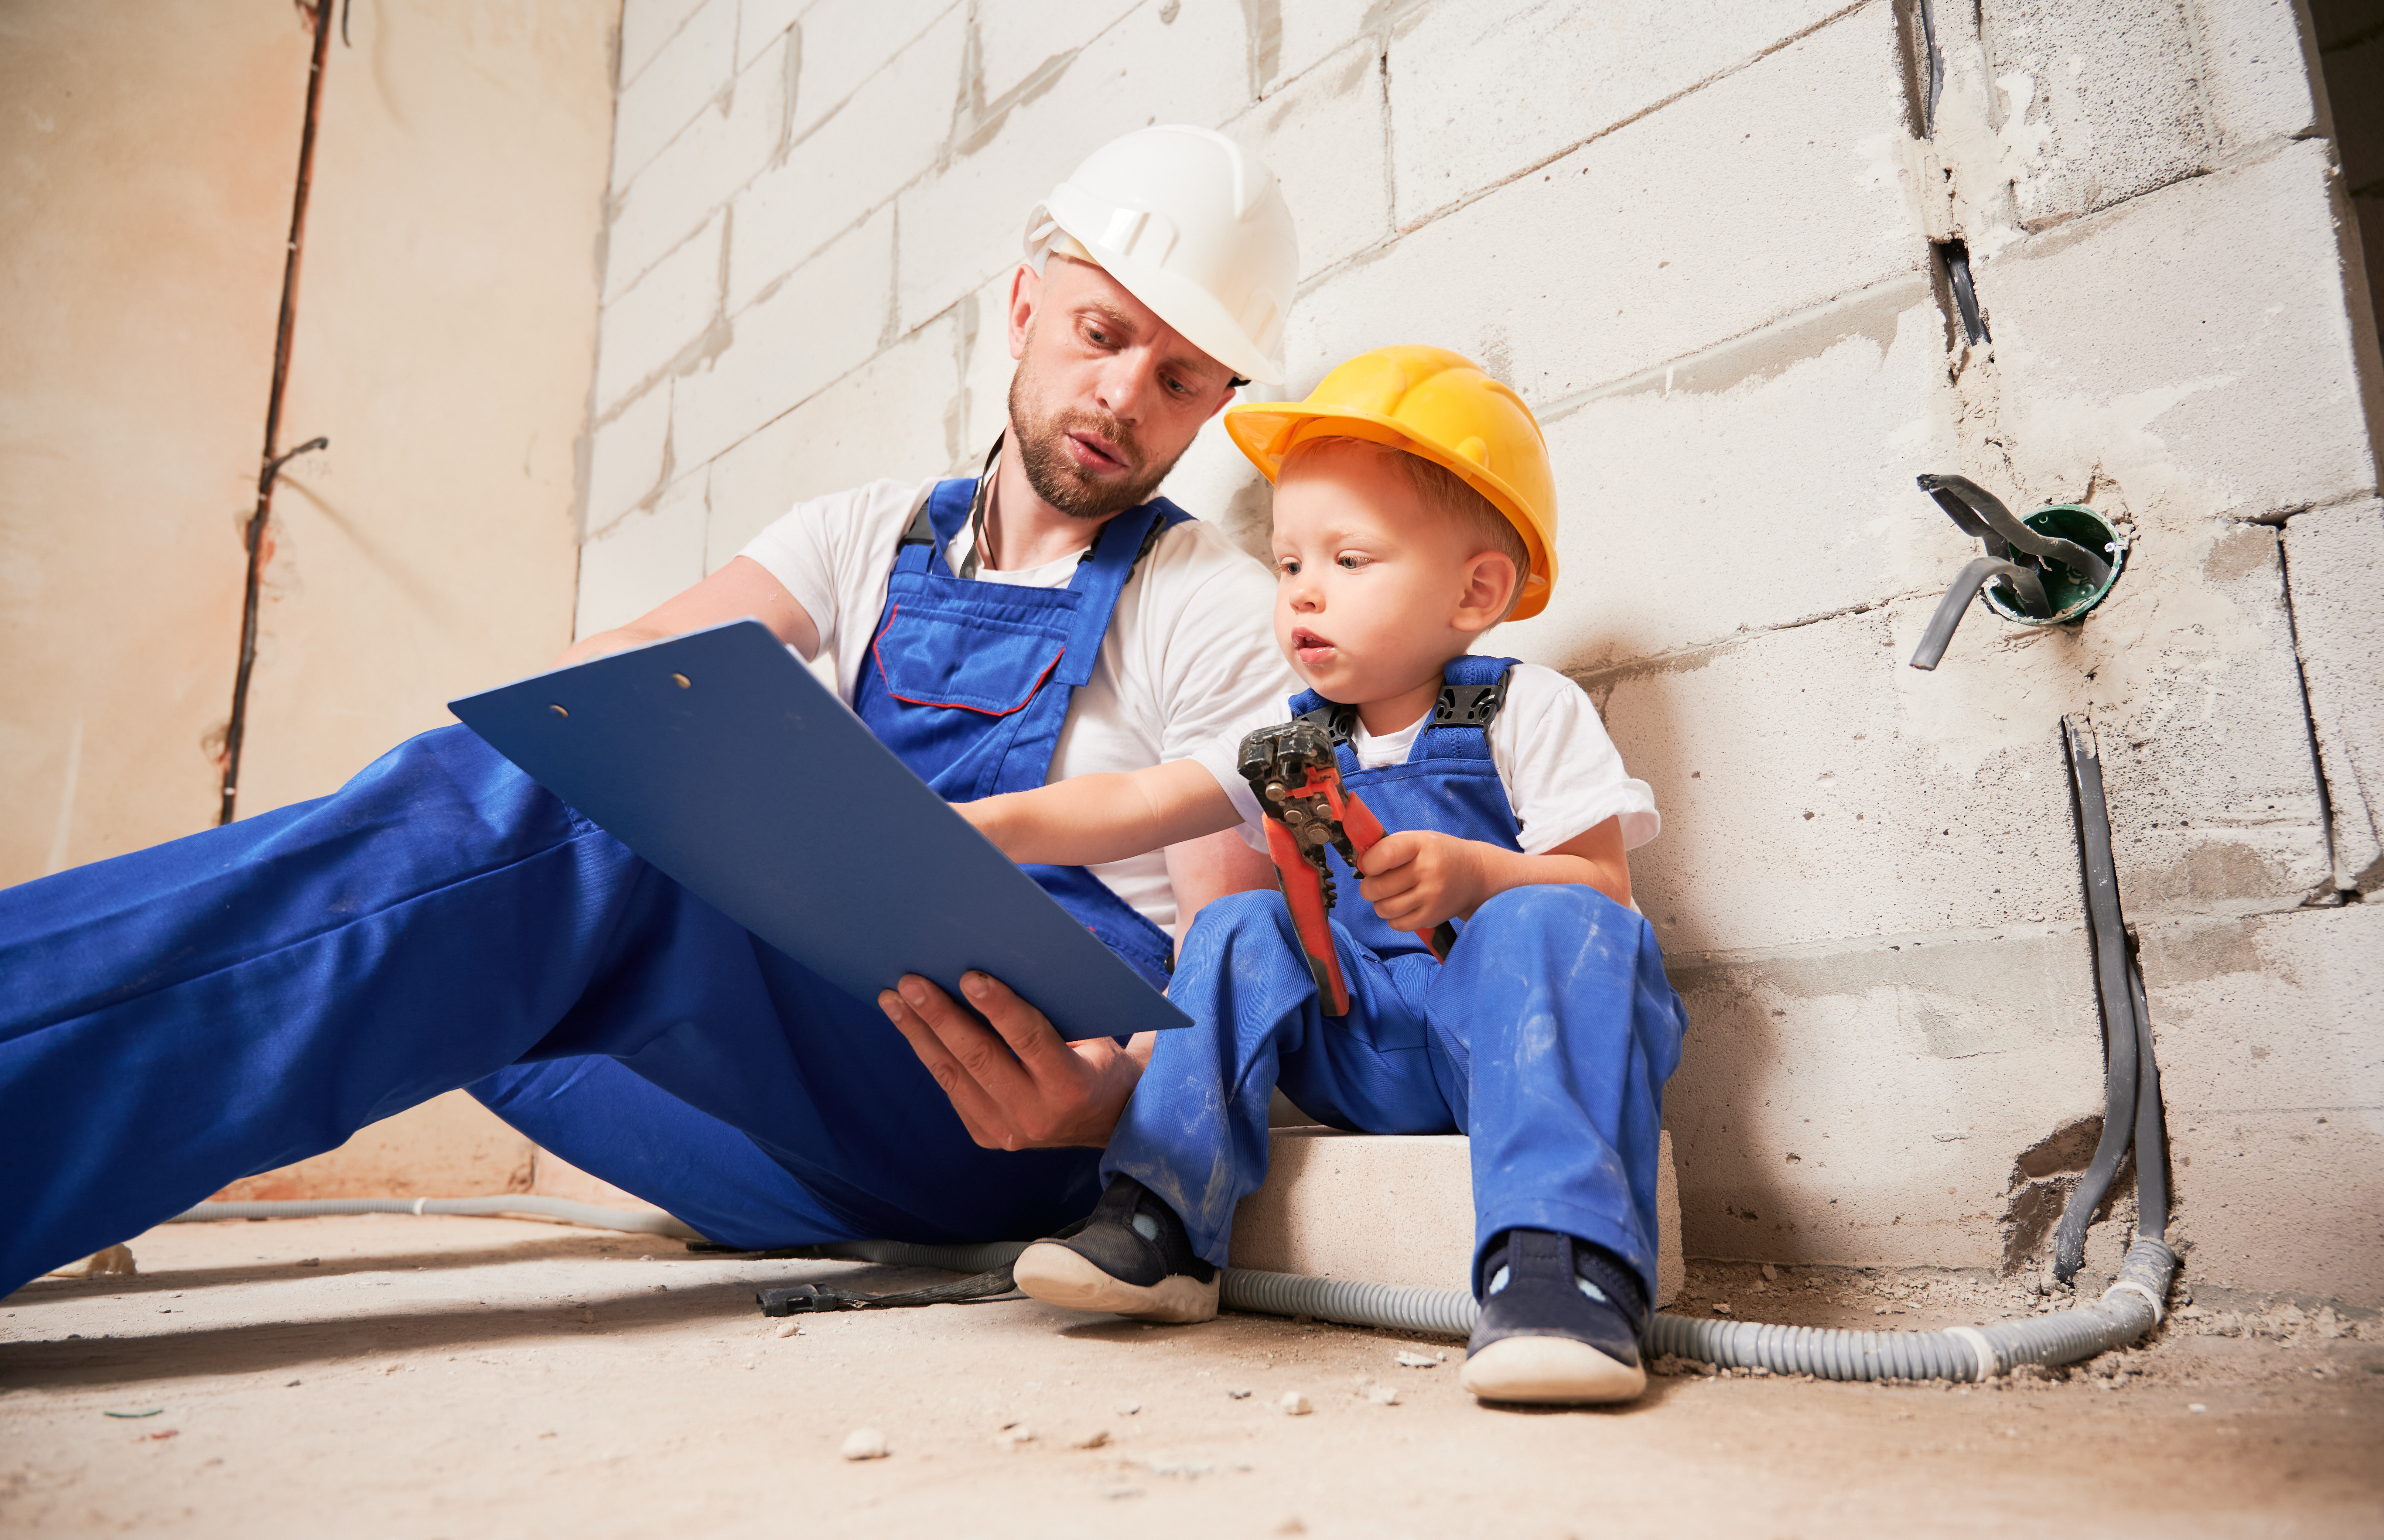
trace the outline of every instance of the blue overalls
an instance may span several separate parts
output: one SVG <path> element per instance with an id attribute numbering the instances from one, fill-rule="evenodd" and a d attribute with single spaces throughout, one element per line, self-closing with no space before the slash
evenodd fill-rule
<path id="1" fill-rule="evenodd" d="M 1094 1150 L 984 1151 L 873 1000 L 842 995 L 714 911 L 546 792 L 466 730 L 452 727 L 403 743 L 332 795 L 0 892 L 0 1290 L 157 1223 L 236 1179 L 333 1149 L 362 1126 L 461 1086 L 564 1159 L 667 1209 L 710 1237 L 747 1248 L 885 1236 L 929 1242 L 1036 1236 L 1082 1215 L 1099 1195 Z M 1111 519 L 1064 590 L 960 581 L 937 556 L 967 515 L 974 481 L 942 482 L 925 507 L 936 540 L 903 546 L 855 708 L 931 784 L 956 799 L 1043 784 L 1073 687 L 1087 678 L 1121 590 L 1153 529 L 1188 516 L 1161 500 Z M 1086 872 L 1037 872 L 1062 903 L 1146 973 L 1163 977 L 1167 938 Z"/>
<path id="2" fill-rule="evenodd" d="M 1358 895 L 1359 877 L 1334 854 L 1335 938 L 1352 1002 L 1346 1020 L 1326 1020 L 1285 903 L 1273 892 L 1239 893 L 1209 904 L 1186 937 L 1170 995 L 1197 1025 L 1162 1035 L 1100 1166 L 1138 1179 L 1177 1211 L 1201 1257 L 1226 1262 L 1235 1205 L 1262 1183 L 1268 1164 L 1268 1107 L 1276 1086 L 1309 1115 L 1336 1127 L 1381 1134 L 1470 1134 L 1477 1253 L 1498 1233 L 1516 1226 L 1563 1232 L 1608 1248 L 1636 1267 L 1652 1299 L 1657 1252 L 1656 1193 L 1662 1089 L 1678 1061 L 1685 1020 L 1645 919 L 1584 885 L 1527 886 L 1494 896 L 1464 923 L 1445 966 L 1410 933 L 1391 930 Z M 1354 713 L 1304 691 L 1290 705 L 1335 732 L 1343 779 L 1390 829 L 1429 829 L 1519 850 L 1519 825 L 1490 755 L 1487 731 L 1510 660 L 1465 656 L 1448 664 L 1439 705 L 1404 764 L 1361 770 L 1346 739 Z"/>

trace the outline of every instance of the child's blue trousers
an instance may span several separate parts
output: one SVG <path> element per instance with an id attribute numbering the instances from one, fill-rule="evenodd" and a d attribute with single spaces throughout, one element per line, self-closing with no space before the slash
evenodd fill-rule
<path id="1" fill-rule="evenodd" d="M 1657 1250 L 1656 1195 L 1662 1089 L 1678 1061 L 1685 1020 L 1645 919 L 1583 885 L 1521 887 L 1492 898 L 1465 926 L 1445 966 L 1422 950 L 1383 958 L 1333 925 L 1352 1007 L 1346 1020 L 1326 1019 L 1285 905 L 1276 893 L 1235 894 L 1207 907 L 1186 938 L 1170 994 L 1197 1025 L 1162 1035 L 1101 1167 L 1137 1178 L 1177 1211 L 1205 1260 L 1225 1263 L 1235 1205 L 1261 1184 L 1267 1169 L 1270 1094 L 1278 1086 L 1303 1112 L 1335 1126 L 1384 1134 L 1470 1135 L 1477 1252 L 1497 1233 L 1516 1226 L 1563 1232 L 1608 1248 L 1634 1266 L 1653 1300 Z"/>

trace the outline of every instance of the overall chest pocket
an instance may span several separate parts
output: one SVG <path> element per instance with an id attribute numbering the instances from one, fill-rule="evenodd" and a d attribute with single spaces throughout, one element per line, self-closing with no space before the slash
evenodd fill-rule
<path id="1" fill-rule="evenodd" d="M 980 614 L 962 613 L 929 604 L 897 602 L 874 644 L 875 662 L 888 695 L 907 704 L 961 709 L 993 716 L 1010 715 L 1025 706 L 1058 663 L 1065 648 L 1065 632 L 1058 627 Z"/>

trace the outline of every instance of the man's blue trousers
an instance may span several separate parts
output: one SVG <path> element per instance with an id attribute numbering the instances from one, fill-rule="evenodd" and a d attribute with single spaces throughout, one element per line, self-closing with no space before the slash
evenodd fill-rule
<path id="1" fill-rule="evenodd" d="M 555 800 L 463 728 L 445 728 L 400 745 L 332 796 L 0 892 L 0 1291 L 160 1222 L 238 1178 L 334 1149 L 361 1126 L 463 1086 L 548 1149 L 668 1210 L 715 1240 L 753 1247 L 881 1236 L 931 1241 L 1036 1236 L 1084 1214 L 1098 1197 L 1097 1152 L 981 1150 L 875 1001 L 842 996 L 704 904 Z"/>
<path id="2" fill-rule="evenodd" d="M 1608 1248 L 1636 1268 L 1651 1300 L 1656 1291 L 1656 1200 L 1662 1088 L 1678 1062 L 1685 1019 L 1645 919 L 1583 886 L 1521 887 L 1492 898 L 1464 927 L 1445 966 L 1421 950 L 1383 958 L 1333 924 L 1352 1008 L 1345 1020 L 1325 1019 L 1286 907 L 1275 893 L 1235 894 L 1206 907 L 1186 939 L 1170 993 L 1197 1025 L 1162 1034 L 1101 1167 L 1142 1181 L 1184 1218 L 1194 1248 L 1212 1264 L 1225 1263 L 1235 1205 L 1262 1183 L 1268 1162 L 1268 1108 L 1277 1085 L 1300 1110 L 1334 1126 L 1379 1134 L 1470 1134 L 1477 1255 L 1494 1236 L 1515 1226 L 1563 1232 Z"/>

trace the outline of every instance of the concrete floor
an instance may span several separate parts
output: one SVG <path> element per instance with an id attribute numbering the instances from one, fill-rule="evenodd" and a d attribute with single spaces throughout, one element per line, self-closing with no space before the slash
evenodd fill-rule
<path id="1" fill-rule="evenodd" d="M 170 1226 L 133 1241 L 139 1276 L 39 1282 L 0 1302 L 0 1532 L 270 1536 L 1163 1535 L 2004 1534 L 2060 1527 L 2091 1534 L 2372 1535 L 2384 1531 L 2384 1345 L 2279 1313 L 2243 1319 L 2296 1339 L 2185 1335 L 2240 1323 L 2215 1310 L 2128 1355 L 2118 1382 L 2087 1372 L 1980 1390 L 1714 1377 L 1671 1363 L 1637 1405 L 1602 1413 L 1484 1410 L 1454 1384 L 1461 1345 L 1254 1316 L 1160 1330 L 1014 1302 L 768 1322 L 753 1310 L 756 1284 L 836 1277 L 875 1291 L 944 1276 L 838 1265 L 689 1259 L 670 1243 L 511 1221 L 379 1217 Z M 1872 1326 L 1926 1326 L 2000 1317 L 2014 1305 L 2008 1285 L 1971 1275 L 1881 1278 L 1794 1270 L 1759 1287 L 1754 1268 L 1693 1264 L 1683 1310 Z M 884 1432 L 891 1456 L 856 1464 L 837 1451 L 863 1425 Z M 1297 1389 L 1315 1410 L 1287 1417 L 1275 1403 Z M 1398 1368 L 1400 1351 L 1431 1357 L 1435 1368 Z"/>

